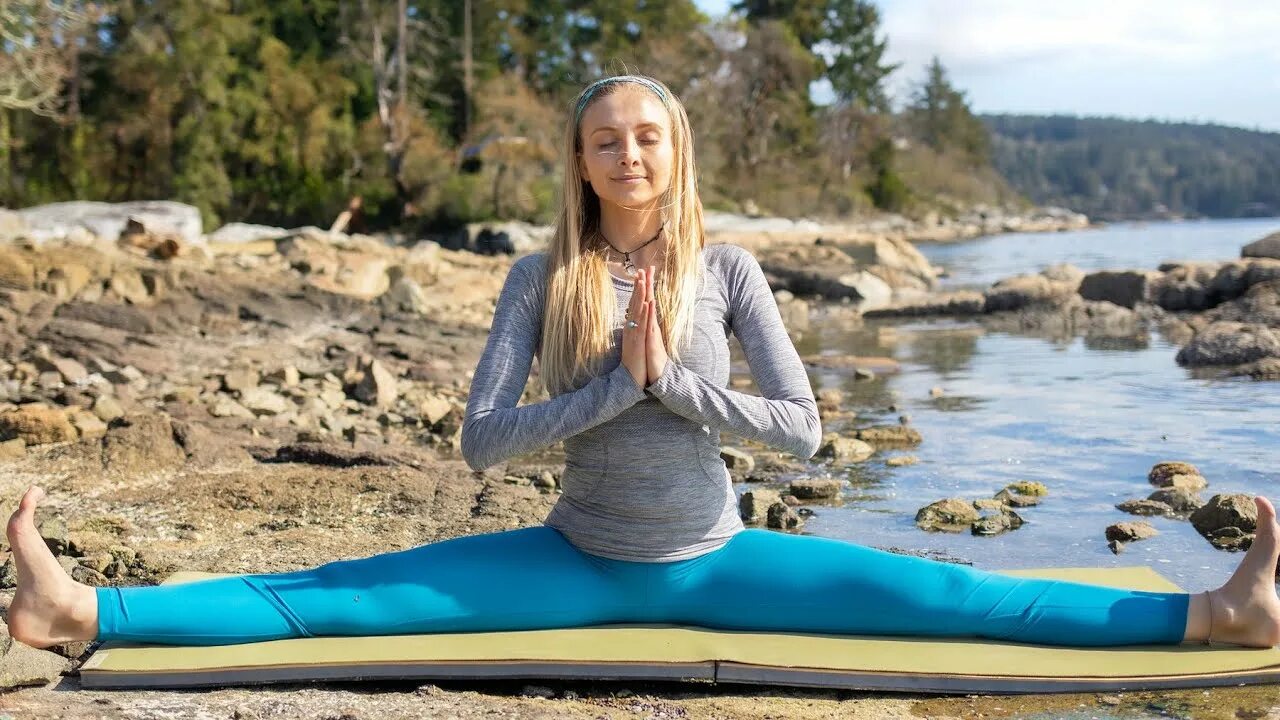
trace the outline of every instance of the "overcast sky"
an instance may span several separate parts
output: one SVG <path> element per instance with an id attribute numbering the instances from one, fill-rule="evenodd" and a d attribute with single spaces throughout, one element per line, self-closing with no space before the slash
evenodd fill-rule
<path id="1" fill-rule="evenodd" d="M 899 103 L 923 75 L 924 67 L 935 53 L 947 69 L 954 84 L 966 93 L 972 108 L 979 113 L 1009 113 L 1099 115 L 1215 123 L 1280 132 L 1280 2 L 1235 0 L 1221 4 L 1195 0 L 1078 0 L 1072 3 L 1029 2 L 1014 0 L 878 0 L 884 33 L 888 39 L 887 60 L 903 64 L 891 77 L 890 89 Z M 731 0 L 694 0 L 710 16 L 724 15 Z M 830 94 L 815 87 L 815 101 L 827 102 Z"/>

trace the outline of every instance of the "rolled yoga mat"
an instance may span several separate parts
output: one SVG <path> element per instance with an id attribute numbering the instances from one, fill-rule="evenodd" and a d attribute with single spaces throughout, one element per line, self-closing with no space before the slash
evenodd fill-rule
<path id="1" fill-rule="evenodd" d="M 80 668 L 82 687 L 119 689 L 196 687 L 333 680 L 544 678 L 548 679 L 689 680 L 868 690 L 941 693 L 1027 693 L 1203 687 L 1280 682 L 1280 650 L 1178 645 L 1070 648 L 985 640 L 729 631 L 682 625 L 616 624 L 552 630 L 355 637 L 302 638 L 222 646 L 193 647 L 104 643 Z M 1177 586 L 1148 567 L 1021 570 L 1007 573 L 1157 591 L 1181 591 Z M 220 575 L 181 571 L 164 583 L 188 582 Z"/>

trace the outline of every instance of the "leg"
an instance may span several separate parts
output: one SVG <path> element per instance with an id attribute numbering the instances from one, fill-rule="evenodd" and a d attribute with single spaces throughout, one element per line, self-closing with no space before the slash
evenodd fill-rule
<path id="1" fill-rule="evenodd" d="M 11 631 L 18 640 L 40 647 L 71 639 L 121 640 L 184 645 L 216 645 L 318 635 L 373 635 L 553 628 L 619 622 L 631 615 L 640 595 L 628 593 L 628 584 L 605 564 L 573 547 L 554 529 L 542 526 L 456 538 L 367 558 L 334 562 L 298 572 L 234 576 L 168 586 L 113 588 L 90 588 L 71 581 L 39 538 L 30 517 L 38 496 L 30 491 L 8 527 L 19 566 L 19 590 L 10 612 Z M 64 621 L 74 611 L 81 623 L 73 628 Z M 63 598 L 77 597 L 75 607 L 65 604 Z M 84 620 L 90 616 L 96 618 L 91 628 Z M 82 590 L 89 592 L 87 611 Z"/>
<path id="2" fill-rule="evenodd" d="M 693 561 L 708 560 L 676 582 L 667 598 L 678 621 L 721 628 L 852 634 L 955 636 L 973 635 L 1026 642 L 1085 646 L 1180 642 L 1187 626 L 1188 594 L 1130 591 L 1069 582 L 1014 577 L 961 566 L 885 552 L 839 540 L 750 529 L 737 534 L 723 549 Z M 783 561 L 761 568 L 760 558 L 777 558 Z"/>

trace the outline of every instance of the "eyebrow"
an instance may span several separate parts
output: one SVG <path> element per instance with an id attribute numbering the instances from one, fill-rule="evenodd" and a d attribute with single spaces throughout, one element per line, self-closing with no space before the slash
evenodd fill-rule
<path id="1" fill-rule="evenodd" d="M 661 130 L 662 128 L 658 123 L 652 122 L 643 122 L 637 126 L 638 129 L 655 128 Z M 603 126 L 593 130 L 592 135 L 602 131 L 616 131 L 617 128 L 610 126 Z"/>

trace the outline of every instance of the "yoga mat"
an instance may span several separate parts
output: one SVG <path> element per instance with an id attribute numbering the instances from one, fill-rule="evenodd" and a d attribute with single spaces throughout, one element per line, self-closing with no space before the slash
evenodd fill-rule
<path id="1" fill-rule="evenodd" d="M 938 639 L 718 630 L 686 625 L 620 624 L 551 630 L 360 637 L 302 638 L 223 646 L 193 647 L 104 643 L 79 670 L 85 688 L 132 688 L 192 687 L 328 680 L 534 678 L 636 680 L 709 680 L 721 682 L 932 693 L 1015 693 L 1153 689 L 1269 683 L 1280 680 L 1280 650 L 1186 645 L 1066 648 L 973 639 Z M 1148 567 L 1007 571 L 1012 575 L 1044 577 L 1155 591 L 1181 591 L 1172 583 Z M 186 582 L 220 575 L 184 572 L 171 575 L 164 583 Z"/>

